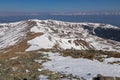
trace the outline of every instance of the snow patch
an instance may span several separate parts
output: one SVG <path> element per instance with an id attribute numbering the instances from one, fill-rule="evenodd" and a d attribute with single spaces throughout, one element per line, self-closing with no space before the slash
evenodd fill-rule
<path id="1" fill-rule="evenodd" d="M 92 78 L 97 76 L 97 74 L 100 74 L 106 76 L 111 76 L 116 77 L 114 76 L 120 77 L 120 66 L 118 65 L 114 65 L 103 63 L 98 62 L 100 61 L 94 60 L 93 61 L 91 60 L 80 58 L 78 59 L 77 57 L 77 59 L 69 57 L 63 57 L 58 54 L 59 53 L 53 53 L 49 52 L 44 54 L 48 54 L 50 59 L 52 60 L 47 62 L 46 62 L 43 64 L 44 68 L 44 69 L 48 69 L 54 71 L 63 73 L 67 74 L 71 74 L 76 75 L 80 77 L 82 77 L 88 80 L 92 80 Z"/>
<path id="2" fill-rule="evenodd" d="M 25 51 L 32 51 L 40 49 L 45 49 L 52 48 L 54 46 L 55 42 L 56 41 L 52 39 L 50 42 L 49 35 L 48 34 L 44 34 L 44 35 L 37 37 L 29 41 L 28 40 L 28 44 L 32 45 Z"/>
<path id="3" fill-rule="evenodd" d="M 107 58 L 103 61 L 106 63 L 113 62 L 120 62 L 120 58 L 116 58 L 110 57 L 112 58 Z"/>
<path id="4" fill-rule="evenodd" d="M 39 78 L 41 80 L 49 80 L 47 79 L 48 77 L 49 76 L 41 75 L 40 75 Z"/>
<path id="5" fill-rule="evenodd" d="M 63 49 L 72 49 L 70 48 L 79 49 L 88 49 L 84 47 L 84 48 L 80 45 L 75 45 L 75 43 L 73 41 L 76 39 L 68 39 L 53 37 L 52 35 L 48 34 L 44 34 L 44 35 L 37 37 L 29 41 L 28 40 L 28 44 L 32 45 L 27 49 L 25 50 L 28 51 L 32 51 L 42 49 L 49 49 L 53 48 L 57 43 L 58 47 L 59 47 Z M 69 40 L 71 40 L 71 43 L 69 43 Z"/>

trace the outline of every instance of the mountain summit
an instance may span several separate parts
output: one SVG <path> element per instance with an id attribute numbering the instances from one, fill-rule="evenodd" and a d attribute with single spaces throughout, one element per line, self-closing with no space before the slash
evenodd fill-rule
<path id="1" fill-rule="evenodd" d="M 0 24 L 0 47 L 1 49 L 12 46 L 19 43 L 20 42 L 26 38 L 27 35 L 31 36 L 27 33 L 33 33 L 31 34 L 38 33 L 42 33 L 42 35 L 36 37 L 30 40 L 30 39 L 26 42 L 31 46 L 27 48 L 26 51 L 38 50 L 41 49 L 49 49 L 53 48 L 60 49 L 67 49 L 86 50 L 98 50 L 111 51 L 115 51 L 120 52 L 120 35 L 119 37 L 120 32 L 120 28 L 108 24 L 94 23 L 75 23 L 65 22 L 53 20 L 40 20 L 34 19 L 32 20 L 23 21 L 12 23 L 8 23 Z"/>

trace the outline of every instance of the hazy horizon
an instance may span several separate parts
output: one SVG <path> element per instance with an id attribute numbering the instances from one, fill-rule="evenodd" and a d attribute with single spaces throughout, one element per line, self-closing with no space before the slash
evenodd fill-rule
<path id="1" fill-rule="evenodd" d="M 30 16 L 44 15 L 120 15 L 120 11 L 70 11 L 66 12 L 68 11 L 64 12 L 59 12 L 61 11 L 55 12 L 16 12 L 10 11 L 12 12 L 8 11 L 1 11 L 0 14 L 0 16 L 21 16 L 30 15 L 28 16 L 32 15 Z"/>

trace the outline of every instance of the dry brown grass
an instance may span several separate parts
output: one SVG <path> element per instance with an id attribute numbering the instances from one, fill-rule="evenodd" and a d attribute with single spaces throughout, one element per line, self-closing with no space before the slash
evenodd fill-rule
<path id="1" fill-rule="evenodd" d="M 67 49 L 69 50 L 64 50 L 60 52 L 64 55 L 62 56 L 72 56 L 74 58 L 83 58 L 92 59 L 96 59 L 100 61 L 101 61 L 104 55 L 108 56 L 106 57 L 111 57 L 120 58 L 120 53 L 118 52 L 105 51 L 97 50 L 79 50 Z"/>
<path id="2" fill-rule="evenodd" d="M 72 56 L 74 58 L 82 58 L 93 59 L 95 55 L 94 53 L 89 51 L 90 50 L 64 50 L 63 52 L 62 50 L 63 56 Z"/>
<path id="3" fill-rule="evenodd" d="M 82 47 L 87 47 L 89 49 L 93 49 L 88 45 L 90 44 L 85 41 L 80 39 L 78 39 L 74 41 L 75 45 L 79 46 L 80 45 L 84 46 Z"/>

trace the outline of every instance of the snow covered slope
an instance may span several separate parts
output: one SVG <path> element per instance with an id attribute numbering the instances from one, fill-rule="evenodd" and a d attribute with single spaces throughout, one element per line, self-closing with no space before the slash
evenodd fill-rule
<path id="1" fill-rule="evenodd" d="M 96 54 L 95 57 L 98 57 L 91 60 L 83 58 L 73 58 L 69 56 L 68 57 L 64 57 L 59 53 L 59 50 L 72 49 L 81 50 L 98 50 L 111 51 L 115 51 L 120 52 L 120 28 L 108 24 L 92 23 L 75 23 L 65 22 L 53 20 L 39 20 L 33 19 L 35 20 L 30 20 L 17 22 L 13 23 L 8 23 L 0 24 L 0 60 L 2 61 L 0 64 L 2 72 L 3 70 L 6 74 L 6 72 L 9 65 L 10 70 L 12 66 L 12 69 L 16 68 L 16 72 L 17 71 L 21 72 L 24 70 L 28 73 L 29 71 L 39 74 L 35 71 L 37 70 L 41 73 L 45 70 L 55 72 L 53 73 L 59 72 L 62 74 L 69 74 L 74 76 L 78 76 L 78 78 L 83 78 L 87 80 L 90 80 L 98 74 L 105 76 L 120 77 L 120 68 L 119 64 L 120 62 L 119 53 L 110 57 L 109 56 L 111 55 L 101 55 L 102 53 L 100 55 Z M 48 49 L 57 49 L 56 52 L 58 49 L 58 52 L 54 53 L 49 51 L 50 52 L 47 52 L 43 51 Z M 50 76 L 41 75 L 39 79 L 45 79 L 49 77 Z M 15 66 L 19 64 L 21 66 L 30 66 L 28 67 L 19 67 Z M 101 59 L 102 58 L 101 62 L 98 61 L 99 55 Z M 24 61 L 30 62 L 30 64 L 25 64 L 27 63 Z M 12 71 L 7 74 L 14 72 L 15 74 L 15 71 L 9 70 Z M 55 74 L 51 73 L 52 75 L 56 76 Z M 18 64 L 16 64 L 16 61 L 18 61 Z M 32 63 L 33 62 L 34 60 L 35 64 Z M 36 65 L 40 64 L 40 66 Z M 113 57 L 116 56 L 117 58 Z M 41 51 L 39 50 L 42 49 Z M 31 52 L 28 51 L 33 51 Z M 6 53 L 4 54 L 1 53 Z M 31 63 L 33 64 L 32 66 Z"/>
<path id="2" fill-rule="evenodd" d="M 43 48 L 46 49 L 54 48 L 61 49 L 77 49 L 81 50 L 88 49 L 102 50 L 111 51 L 116 51 L 120 52 L 120 40 L 119 38 L 120 28 L 108 24 L 92 23 L 74 23 L 66 22 L 51 20 L 38 20 L 34 19 L 32 20 L 24 21 L 13 23 L 8 23 L 0 24 L 0 48 L 3 48 L 8 47 L 15 44 L 20 41 L 26 36 L 28 32 L 38 33 L 40 32 L 45 33 L 41 36 L 39 36 L 29 41 L 28 42 L 29 45 L 32 45 L 25 51 L 29 51 L 43 49 Z M 102 31 L 102 29 L 105 33 L 105 30 L 109 32 L 110 29 L 111 31 L 111 33 L 105 35 Z M 113 35 L 113 34 L 117 34 L 118 35 Z M 100 34 L 103 33 L 102 35 Z M 115 33 L 116 32 L 118 33 Z"/>
<path id="3" fill-rule="evenodd" d="M 33 25 L 34 23 L 31 24 L 30 20 L 29 22 L 27 21 L 19 21 L 21 22 L 9 23 L 0 24 L 0 48 L 4 48 L 14 45 L 18 42 L 22 41 L 25 36 L 26 36 L 29 31 L 30 28 L 34 26 Z"/>
<path id="4" fill-rule="evenodd" d="M 50 61 L 49 61 L 43 64 L 44 68 L 44 69 L 48 69 L 56 72 L 60 72 L 62 73 L 75 75 L 80 77 L 80 76 L 87 80 L 93 80 L 92 78 L 97 76 L 97 74 L 100 74 L 105 76 L 120 77 L 120 67 L 119 65 L 115 65 L 104 63 L 102 63 L 96 60 L 90 60 L 82 58 L 79 58 L 75 59 L 77 58 L 65 57 L 62 56 L 58 53 L 53 53 L 49 52 L 44 54 L 48 54 L 50 59 L 52 60 Z M 113 59 L 116 60 L 118 59 Z M 112 59 L 111 61 L 113 61 Z"/>
<path id="5" fill-rule="evenodd" d="M 31 32 L 42 32 L 45 34 L 42 36 L 40 36 L 36 38 L 29 41 L 28 42 L 31 46 L 25 51 L 37 50 L 43 48 L 48 48 L 46 49 L 57 47 L 59 49 L 77 49 L 81 50 L 88 49 L 103 50 L 110 51 L 116 51 L 120 52 L 120 42 L 118 41 L 116 41 L 106 37 L 107 38 L 105 38 L 95 35 L 96 34 L 94 30 L 98 28 L 107 29 L 105 30 L 109 29 L 116 30 L 120 32 L 120 28 L 110 25 L 106 24 L 92 23 L 72 23 L 59 21 L 51 20 L 31 20 L 36 22 L 36 26 L 35 26 L 31 28 Z M 92 33 L 91 34 L 91 30 L 85 28 L 87 26 L 91 29 L 92 29 Z M 115 34 L 111 32 L 109 35 Z M 113 37 L 115 36 L 110 36 Z"/>

